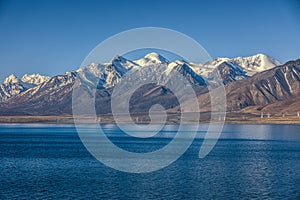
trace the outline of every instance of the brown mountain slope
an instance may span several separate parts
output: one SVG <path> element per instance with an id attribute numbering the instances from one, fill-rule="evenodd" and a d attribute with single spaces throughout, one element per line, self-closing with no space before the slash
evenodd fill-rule
<path id="1" fill-rule="evenodd" d="M 227 111 L 258 112 L 263 109 L 266 110 L 277 112 L 284 110 L 290 111 L 295 109 L 299 106 L 300 88 L 300 59 L 294 61 L 290 61 L 285 64 L 257 74 L 249 78 L 244 78 L 244 79 L 232 82 L 225 86 L 226 93 Z M 206 112 L 211 110 L 210 99 L 210 95 L 207 93 L 198 96 L 201 111 Z M 189 100 L 185 103 L 189 104 Z"/>

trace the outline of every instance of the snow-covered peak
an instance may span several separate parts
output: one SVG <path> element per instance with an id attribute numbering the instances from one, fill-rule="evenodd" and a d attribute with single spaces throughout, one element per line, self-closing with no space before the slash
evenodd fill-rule
<path id="1" fill-rule="evenodd" d="M 81 73 L 85 71 L 88 71 L 95 75 L 100 74 L 98 73 L 102 73 L 103 69 L 102 70 L 103 66 L 98 63 L 92 63 L 84 67 L 77 70 L 76 71 L 76 72 L 80 72 Z"/>
<path id="2" fill-rule="evenodd" d="M 230 58 L 218 58 L 214 59 L 210 61 L 209 61 L 203 65 L 207 66 L 217 66 L 223 63 L 224 62 L 230 62 Z"/>
<path id="3" fill-rule="evenodd" d="M 114 66 L 116 66 L 121 67 L 121 66 L 126 69 L 130 69 L 135 68 L 139 65 L 137 64 L 136 63 L 121 56 L 116 56 L 116 58 L 115 56 L 111 62 Z"/>
<path id="4" fill-rule="evenodd" d="M 259 72 L 270 69 L 281 64 L 280 62 L 264 54 L 258 54 L 252 56 L 241 58 L 243 57 L 240 57 L 232 59 L 233 62 L 235 62 L 245 69 L 251 75 L 257 72 Z"/>
<path id="5" fill-rule="evenodd" d="M 166 60 L 164 57 L 159 54 L 155 52 L 153 52 L 148 54 L 144 57 L 146 58 L 160 60 Z"/>
<path id="6" fill-rule="evenodd" d="M 219 65 L 210 73 L 208 78 L 212 80 L 217 77 L 220 76 L 222 77 L 222 82 L 225 84 L 236 81 L 236 80 L 240 80 L 244 78 L 248 78 L 249 77 L 246 73 L 244 69 L 239 65 L 234 63 L 228 62 L 224 61 L 226 62 L 223 62 Z"/>
<path id="7" fill-rule="evenodd" d="M 92 63 L 88 65 L 87 68 L 96 68 L 100 65 L 97 63 Z"/>
<path id="8" fill-rule="evenodd" d="M 169 74 L 173 69 L 179 65 L 183 65 L 185 64 L 190 66 L 188 67 L 192 67 L 189 65 L 190 64 L 182 60 L 176 60 L 174 61 L 169 63 L 167 66 L 166 71 L 165 69 L 166 74 Z"/>
<path id="9" fill-rule="evenodd" d="M 21 80 L 26 83 L 35 84 L 33 85 L 38 85 L 47 81 L 50 80 L 50 77 L 41 75 L 39 74 L 25 74 L 22 78 Z"/>
<path id="10" fill-rule="evenodd" d="M 26 83 L 21 80 L 13 74 L 4 79 L 4 80 L 3 84 L 0 84 L 0 101 L 3 101 L 8 99 L 13 96 L 17 95 L 35 86 L 34 84 Z"/>
<path id="11" fill-rule="evenodd" d="M 210 61 L 206 63 L 202 66 L 199 66 L 199 68 L 205 68 L 209 70 L 204 70 L 206 74 L 207 73 L 212 69 L 220 65 L 225 62 L 230 63 L 234 65 L 242 67 L 247 73 L 247 75 L 251 76 L 258 72 L 261 72 L 272 68 L 281 64 L 280 62 L 264 54 L 257 54 L 255 55 L 246 57 L 228 58 L 217 58 Z"/>
<path id="12" fill-rule="evenodd" d="M 159 54 L 155 52 L 154 52 L 147 54 L 145 57 L 138 60 L 135 60 L 134 62 L 141 66 L 146 66 L 156 64 L 169 63 L 169 61 L 165 58 Z"/>
<path id="13" fill-rule="evenodd" d="M 14 83 L 19 83 L 20 81 L 20 79 L 13 74 L 11 74 L 11 75 L 5 78 L 3 83 L 5 84 Z"/>
<path id="14" fill-rule="evenodd" d="M 116 56 L 112 59 L 111 63 L 116 62 L 122 63 L 126 63 L 128 60 L 125 58 L 121 56 L 118 55 Z"/>
<path id="15" fill-rule="evenodd" d="M 189 63 L 182 60 L 177 60 L 172 62 L 167 65 L 165 71 L 164 71 L 167 76 L 171 75 L 171 73 L 175 70 L 183 75 L 188 81 L 194 85 L 199 85 L 203 86 L 206 85 L 206 81 L 205 78 L 195 72 L 193 68 L 191 67 Z"/>

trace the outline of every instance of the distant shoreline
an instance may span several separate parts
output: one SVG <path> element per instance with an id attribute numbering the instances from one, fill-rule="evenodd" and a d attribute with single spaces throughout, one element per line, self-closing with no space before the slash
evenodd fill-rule
<path id="1" fill-rule="evenodd" d="M 266 117 L 262 118 L 256 115 L 243 114 L 239 113 L 231 113 L 226 116 L 225 124 L 291 124 L 300 125 L 300 117 L 296 116 L 277 117 Z M 0 116 L 0 124 L 74 124 L 73 116 L 69 115 L 70 116 Z M 102 116 L 98 116 L 98 118 L 86 116 L 80 117 L 80 123 L 85 124 L 115 124 L 115 122 L 112 115 L 106 115 Z M 202 124 L 206 124 L 210 122 L 210 118 L 206 115 L 200 115 L 200 121 L 194 120 L 196 119 L 192 117 L 187 120 L 185 124 L 193 124 L 197 123 Z M 150 121 L 147 115 L 136 115 L 132 117 L 137 124 L 146 124 Z M 174 114 L 168 117 L 166 124 L 180 124 L 180 115 Z M 131 122 L 132 124 L 132 119 L 124 118 L 124 121 L 120 122 L 125 124 Z M 158 124 L 162 121 L 156 121 L 153 118 L 153 123 Z"/>

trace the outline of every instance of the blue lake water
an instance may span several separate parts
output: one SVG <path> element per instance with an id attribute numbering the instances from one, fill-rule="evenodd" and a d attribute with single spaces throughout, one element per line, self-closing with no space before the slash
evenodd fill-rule
<path id="1" fill-rule="evenodd" d="M 225 125 L 221 138 L 209 155 L 202 159 L 198 157 L 199 150 L 202 143 L 206 125 L 202 125 L 195 140 L 189 148 L 177 161 L 162 169 L 154 172 L 142 174 L 134 174 L 122 172 L 107 167 L 95 159 L 86 149 L 81 142 L 74 126 L 70 125 L 0 125 L 0 199 L 152 199 L 300 199 L 300 125 Z M 152 138 L 138 139 L 126 136 L 114 125 L 104 125 L 107 134 L 114 143 L 124 149 L 135 152 L 146 152 L 159 149 L 168 144 L 175 133 L 177 125 L 167 125 L 159 135 Z"/>

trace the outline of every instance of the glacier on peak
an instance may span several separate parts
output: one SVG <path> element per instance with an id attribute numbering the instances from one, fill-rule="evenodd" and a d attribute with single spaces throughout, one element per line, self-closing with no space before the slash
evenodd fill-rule
<path id="1" fill-rule="evenodd" d="M 34 85 L 27 83 L 25 83 L 16 76 L 13 74 L 11 74 L 11 75 L 5 78 L 2 84 L 0 84 L 0 101 L 6 100 L 11 97 L 13 96 L 21 93 L 32 87 L 34 87 Z"/>
<path id="2" fill-rule="evenodd" d="M 47 81 L 51 79 L 50 78 L 49 76 L 45 76 L 38 74 L 26 74 L 20 79 L 24 82 L 36 85 L 38 85 Z"/>
<path id="3" fill-rule="evenodd" d="M 216 58 L 203 64 L 191 63 L 190 64 L 190 65 L 194 70 L 197 73 L 206 77 L 210 75 L 213 71 L 216 68 L 224 63 L 224 62 L 229 63 L 234 66 L 235 66 L 236 69 L 241 68 L 246 72 L 247 76 L 252 76 L 257 73 L 260 72 L 273 68 L 281 64 L 280 62 L 264 54 L 257 54 L 255 55 L 246 57 L 226 58 L 219 57 L 221 58 Z"/>
<path id="4" fill-rule="evenodd" d="M 15 83 L 19 83 L 21 80 L 13 74 L 10 75 L 4 79 L 3 84 Z"/>
<path id="5" fill-rule="evenodd" d="M 155 52 L 154 52 L 147 54 L 147 55 L 140 59 L 133 61 L 136 63 L 141 66 L 147 66 L 157 64 L 168 64 L 169 62 L 168 60 L 159 54 Z"/>

